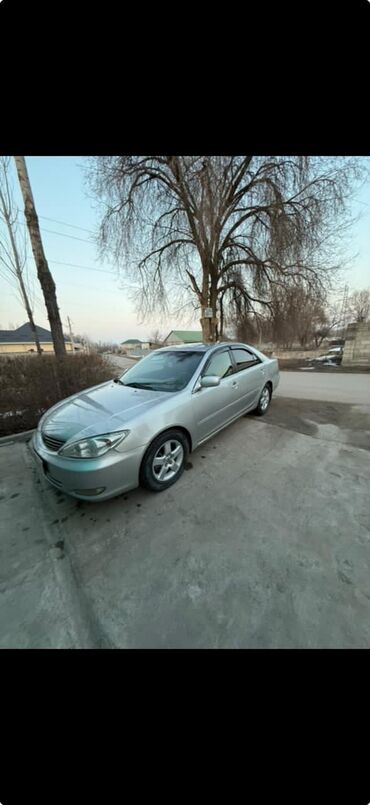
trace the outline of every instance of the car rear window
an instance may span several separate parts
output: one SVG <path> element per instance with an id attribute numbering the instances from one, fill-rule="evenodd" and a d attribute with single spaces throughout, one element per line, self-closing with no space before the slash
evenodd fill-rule
<path id="1" fill-rule="evenodd" d="M 234 358 L 237 364 L 236 371 L 241 371 L 260 362 L 256 355 L 245 349 L 237 348 L 232 350 Z"/>

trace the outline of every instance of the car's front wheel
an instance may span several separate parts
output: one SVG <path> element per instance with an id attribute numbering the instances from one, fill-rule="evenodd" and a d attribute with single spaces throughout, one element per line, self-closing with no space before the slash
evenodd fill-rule
<path id="1" fill-rule="evenodd" d="M 174 429 L 166 432 L 157 437 L 148 448 L 143 459 L 140 472 L 140 484 L 144 487 L 156 492 L 162 491 L 176 482 L 183 473 L 189 452 L 189 445 L 185 434 L 181 430 Z"/>

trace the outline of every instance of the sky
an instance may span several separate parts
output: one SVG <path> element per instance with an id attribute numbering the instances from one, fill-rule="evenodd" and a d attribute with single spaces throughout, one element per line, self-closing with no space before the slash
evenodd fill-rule
<path id="1" fill-rule="evenodd" d="M 172 329 L 184 329 L 184 321 L 159 318 L 155 321 L 140 322 L 128 292 L 113 266 L 98 259 L 98 251 L 93 239 L 99 221 L 95 202 L 89 197 L 83 174 L 84 157 L 26 157 L 28 170 L 40 224 L 45 253 L 56 284 L 57 296 L 63 327 L 67 333 L 67 316 L 71 320 L 73 332 L 87 335 L 94 341 L 120 342 L 130 338 L 146 340 L 156 327 L 165 335 Z M 351 291 L 370 286 L 370 183 L 361 189 L 353 203 L 353 214 L 361 213 L 361 220 L 353 227 L 349 251 L 355 256 L 341 282 L 348 282 Z M 19 326 L 27 321 L 26 313 L 9 283 L 0 276 L 0 329 L 6 329 L 11 325 Z M 50 329 L 30 249 L 29 270 L 34 279 L 35 299 L 35 320 L 38 325 Z M 14 190 L 19 209 L 23 209 L 18 183 L 14 172 Z M 196 319 L 189 329 L 200 329 Z"/>

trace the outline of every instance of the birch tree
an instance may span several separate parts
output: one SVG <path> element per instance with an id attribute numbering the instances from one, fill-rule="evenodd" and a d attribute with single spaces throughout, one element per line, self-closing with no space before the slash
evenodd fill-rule
<path id="1" fill-rule="evenodd" d="M 2 156 L 0 160 L 0 219 L 2 223 L 0 234 L 0 270 L 3 276 L 13 284 L 19 292 L 21 301 L 26 311 L 38 354 L 42 354 L 40 343 L 33 315 L 26 275 L 26 252 L 25 239 L 19 231 L 19 221 L 18 210 L 14 200 L 9 172 L 11 158 Z"/>

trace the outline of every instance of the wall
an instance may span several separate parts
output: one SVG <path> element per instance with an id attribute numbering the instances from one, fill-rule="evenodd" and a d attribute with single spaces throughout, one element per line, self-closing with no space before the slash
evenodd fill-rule
<path id="1" fill-rule="evenodd" d="M 25 354 L 30 353 L 31 349 L 34 349 L 35 353 L 37 353 L 36 346 L 35 344 L 28 342 L 26 343 L 0 343 L 0 354 Z M 41 347 L 45 353 L 53 353 L 54 351 L 52 343 L 48 342 L 40 342 Z M 71 344 L 67 341 L 66 346 L 67 352 L 71 352 L 72 348 Z"/>
<path id="2" fill-rule="evenodd" d="M 348 325 L 345 340 L 342 363 L 344 365 L 370 365 L 370 323 L 355 323 Z"/>

